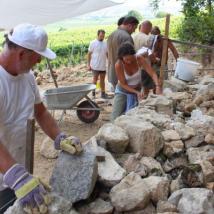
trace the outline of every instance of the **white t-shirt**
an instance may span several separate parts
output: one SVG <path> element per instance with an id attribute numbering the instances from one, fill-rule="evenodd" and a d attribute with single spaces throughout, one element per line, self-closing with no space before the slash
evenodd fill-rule
<path id="1" fill-rule="evenodd" d="M 144 33 L 140 32 L 136 34 L 133 37 L 135 50 L 137 51 L 141 48 L 144 47 L 151 48 L 153 41 L 154 37 L 155 36 L 150 34 L 148 35 Z"/>
<path id="2" fill-rule="evenodd" d="M 96 39 L 96 40 L 91 41 L 89 47 L 88 51 L 92 53 L 91 56 L 90 67 L 91 65 L 92 70 L 103 71 L 107 70 L 106 69 L 106 63 L 107 55 L 106 57 L 107 51 L 107 45 L 106 41 L 100 41 Z"/>
<path id="3" fill-rule="evenodd" d="M 27 120 L 33 117 L 34 113 L 34 104 L 42 103 L 39 92 L 33 73 L 31 72 L 15 76 L 10 75 L 1 65 L 0 67 L 0 140 L 6 147 L 12 156 L 18 163 L 25 164 L 25 152 L 26 134 L 26 130 Z M 0 172 L 0 190 L 5 189 L 2 185 L 2 175 Z"/>

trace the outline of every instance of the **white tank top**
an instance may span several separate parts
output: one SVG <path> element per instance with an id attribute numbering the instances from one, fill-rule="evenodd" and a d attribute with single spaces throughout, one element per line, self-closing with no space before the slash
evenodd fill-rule
<path id="1" fill-rule="evenodd" d="M 139 65 L 138 62 L 137 58 L 136 57 L 138 67 L 138 71 L 135 73 L 131 75 L 128 75 L 126 72 L 124 64 L 123 65 L 125 77 L 126 80 L 128 85 L 132 86 L 139 85 L 141 82 L 141 70 Z"/>

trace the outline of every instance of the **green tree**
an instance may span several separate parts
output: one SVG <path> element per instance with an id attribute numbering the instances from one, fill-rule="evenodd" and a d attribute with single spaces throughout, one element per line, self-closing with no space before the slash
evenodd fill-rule
<path id="1" fill-rule="evenodd" d="M 182 2 L 183 8 L 184 19 L 179 28 L 178 34 L 180 38 L 181 39 L 212 45 L 214 44 L 214 11 L 214 0 L 179 0 Z M 157 10 L 160 0 L 152 0 L 152 4 L 153 8 Z"/>
<path id="2" fill-rule="evenodd" d="M 140 22 L 143 18 L 143 17 L 140 12 L 139 12 L 135 10 L 131 10 L 131 12 L 130 10 L 126 16 L 133 16 L 136 17 Z"/>

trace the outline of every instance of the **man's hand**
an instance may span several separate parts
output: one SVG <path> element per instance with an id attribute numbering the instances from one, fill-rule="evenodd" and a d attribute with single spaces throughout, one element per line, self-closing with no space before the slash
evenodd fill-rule
<path id="1" fill-rule="evenodd" d="M 90 65 L 87 65 L 88 71 L 91 71 L 92 69 Z"/>
<path id="2" fill-rule="evenodd" d="M 79 138 L 73 136 L 67 137 L 66 136 L 64 133 L 60 133 L 56 138 L 54 142 L 55 148 L 59 150 L 60 149 L 67 152 L 71 154 L 77 154 L 81 153 L 83 149 L 82 146 L 81 142 L 80 142 Z"/>
<path id="3" fill-rule="evenodd" d="M 140 92 L 137 93 L 138 100 L 142 100 L 144 97 L 144 93 Z"/>
<path id="4" fill-rule="evenodd" d="M 22 165 L 18 164 L 15 164 L 4 174 L 3 181 L 5 185 L 6 185 L 15 191 L 16 196 L 23 208 L 30 210 L 35 209 L 41 213 L 43 214 L 47 213 L 48 209 L 47 205 L 50 203 L 50 199 L 46 191 L 43 186 L 38 179 L 29 174 Z"/>

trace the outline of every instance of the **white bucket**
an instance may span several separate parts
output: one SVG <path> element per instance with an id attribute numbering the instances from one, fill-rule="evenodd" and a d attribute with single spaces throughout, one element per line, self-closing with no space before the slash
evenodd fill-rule
<path id="1" fill-rule="evenodd" d="M 195 76 L 198 74 L 198 69 L 200 65 L 200 63 L 193 61 L 185 59 L 178 58 L 177 61 L 175 73 L 175 77 L 182 80 L 187 81 L 193 81 Z"/>

